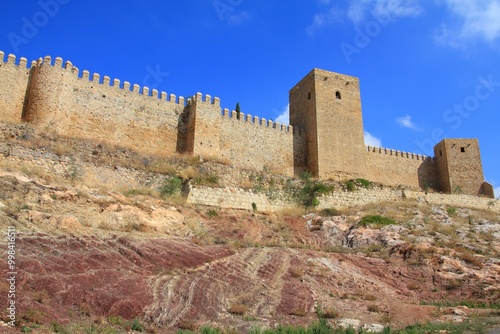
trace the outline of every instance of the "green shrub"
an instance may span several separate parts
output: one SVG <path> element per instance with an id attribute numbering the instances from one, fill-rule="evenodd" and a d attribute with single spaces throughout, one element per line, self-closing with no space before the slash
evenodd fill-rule
<path id="1" fill-rule="evenodd" d="M 252 205 L 252 209 L 254 212 L 257 211 L 257 204 L 253 202 Z"/>
<path id="2" fill-rule="evenodd" d="M 217 185 L 219 182 L 219 176 L 215 174 L 204 174 L 193 178 L 193 183 L 199 185 L 204 185 L 208 186 Z"/>
<path id="3" fill-rule="evenodd" d="M 447 323 L 435 322 L 423 324 L 419 324 L 411 325 L 405 328 L 398 331 L 399 334 L 415 334 L 438 333 L 485 333 L 486 329 L 484 323 L 473 321 L 465 321 L 460 323 Z"/>
<path id="4" fill-rule="evenodd" d="M 142 332 L 144 331 L 144 327 L 142 323 L 137 319 L 134 319 L 132 322 L 131 327 L 130 325 L 131 330 L 138 331 L 138 332 Z"/>
<path id="5" fill-rule="evenodd" d="M 160 188 L 160 195 L 163 197 L 168 197 L 180 193 L 180 192 L 182 188 L 182 179 L 177 176 L 166 177 L 165 179 L 162 186 Z"/>
<path id="6" fill-rule="evenodd" d="M 385 217 L 378 215 L 370 215 L 362 218 L 358 223 L 359 226 L 367 227 L 369 225 L 376 228 L 384 227 L 383 226 L 396 224 L 396 223 L 393 219 Z"/>
<path id="7" fill-rule="evenodd" d="M 356 186 L 354 182 L 353 181 L 349 181 L 345 184 L 346 186 L 348 191 L 352 191 L 356 190 Z"/>
<path id="8" fill-rule="evenodd" d="M 321 215 L 326 216 L 339 216 L 340 214 L 338 210 L 334 208 L 326 208 L 321 211 Z"/>
<path id="9" fill-rule="evenodd" d="M 356 182 L 360 184 L 365 188 L 370 188 L 371 186 L 371 182 L 367 180 L 362 178 L 359 178 L 355 180 Z"/>
<path id="10" fill-rule="evenodd" d="M 222 331 L 219 329 L 208 326 L 204 326 L 200 328 L 200 333 L 205 334 L 222 334 Z"/>
<path id="11" fill-rule="evenodd" d="M 217 175 L 211 174 L 212 175 L 208 175 L 206 179 L 208 180 L 206 181 L 212 184 L 217 184 L 219 181 L 219 177 Z"/>
<path id="12" fill-rule="evenodd" d="M 52 322 L 51 324 L 51 328 L 53 332 L 57 333 L 66 334 L 67 332 L 66 330 L 60 323 L 56 322 Z"/>
<path id="13" fill-rule="evenodd" d="M 215 217 L 219 216 L 217 212 L 214 210 L 208 210 L 207 213 L 207 215 L 211 217 Z"/>
<path id="14" fill-rule="evenodd" d="M 123 318 L 120 316 L 110 316 L 107 318 L 107 322 L 112 325 L 123 325 Z"/>
<path id="15" fill-rule="evenodd" d="M 447 210 L 448 215 L 454 215 L 456 212 L 458 210 L 454 207 L 448 207 Z"/>
<path id="16" fill-rule="evenodd" d="M 300 203 L 306 207 L 314 207 L 319 205 L 319 201 L 318 196 L 330 193 L 334 190 L 334 186 L 329 186 L 325 184 L 320 181 L 313 181 L 312 176 L 309 172 L 304 172 L 301 178 L 304 184 L 303 188 L 299 192 L 298 196 Z"/>

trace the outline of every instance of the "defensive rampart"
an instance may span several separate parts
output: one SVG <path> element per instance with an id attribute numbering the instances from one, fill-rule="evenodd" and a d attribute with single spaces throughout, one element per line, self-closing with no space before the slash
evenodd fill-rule
<path id="1" fill-rule="evenodd" d="M 64 136 L 105 141 L 150 154 L 166 154 L 175 153 L 178 139 L 178 128 L 179 116 L 185 107 L 183 98 L 176 100 L 174 95 L 170 95 L 170 100 L 166 100 L 166 93 L 162 93 L 160 99 L 155 89 L 150 96 L 148 87 L 143 87 L 141 92 L 139 85 L 133 85 L 132 91 L 129 83 L 125 81 L 121 87 L 118 78 L 112 82 L 108 76 L 102 77 L 98 73 L 91 74 L 85 70 L 79 77 L 79 70 L 68 61 L 63 66 L 61 58 L 56 58 L 53 65 L 50 57 L 45 57 L 32 69 L 29 89 L 23 120 Z"/>
<path id="2" fill-rule="evenodd" d="M 437 169 L 433 158 L 411 153 L 382 148 L 367 146 L 366 157 L 366 170 L 367 178 L 371 181 L 393 186 L 403 185 L 405 186 L 424 189 L 429 188 L 438 189 L 437 178 Z"/>
<path id="3" fill-rule="evenodd" d="M 16 63 L 16 57 L 12 54 L 7 57 L 7 60 L 3 59 L 5 58 L 4 52 L 0 51 L 0 119 L 13 123 L 17 123 L 21 121 L 24 104 L 29 84 L 30 71 L 37 62 L 33 62 L 28 68 L 26 58 L 20 58 L 18 63 Z"/>
<path id="4" fill-rule="evenodd" d="M 448 175 L 455 189 L 462 189 L 465 193 L 478 194 L 477 187 L 484 188 L 479 152 L 464 160 L 464 154 L 473 153 L 470 145 L 462 145 L 454 139 L 452 148 L 462 149 L 455 155 L 443 154 L 440 169 L 436 159 L 399 151 L 370 147 L 363 151 L 363 130 L 358 79 L 322 70 L 314 70 L 291 91 L 291 119 L 296 126 L 285 126 L 265 119 L 221 108 L 220 99 L 198 93 L 187 99 L 125 82 L 85 70 L 81 72 L 71 62 L 49 56 L 30 63 L 22 57 L 17 64 L 15 55 L 6 56 L 0 50 L 0 120 L 9 123 L 29 122 L 41 130 L 68 137 L 95 140 L 132 149 L 140 153 L 168 156 L 178 153 L 188 153 L 227 162 L 237 168 L 271 172 L 293 177 L 307 170 L 320 177 L 340 180 L 357 176 L 392 186 L 402 186 L 425 189 L 429 187 L 447 192 L 441 181 Z M 492 191 L 483 191 L 478 193 L 492 195 Z M 319 118 L 310 124 L 305 120 Z"/>
<path id="5" fill-rule="evenodd" d="M 0 115 L 3 121 L 16 122 L 26 121 L 40 128 L 63 136 L 101 141 L 133 149 L 143 153 L 169 156 L 176 152 L 187 152 L 205 157 L 220 159 L 241 168 L 270 171 L 290 176 L 294 175 L 294 152 L 305 150 L 305 139 L 298 129 L 242 113 L 239 118 L 227 109 L 221 109 L 219 99 L 199 93 L 187 99 L 155 90 L 115 79 L 85 70 L 81 72 L 70 62 L 48 57 L 32 62 L 28 69 L 25 57 L 17 64 L 13 55 L 9 55 L 6 62 L 1 61 L 0 80 Z M 295 155 L 300 164 L 304 164 L 299 155 Z"/>
<path id="6" fill-rule="evenodd" d="M 215 98 L 212 102 L 210 96 L 203 97 L 199 92 L 195 96 L 193 101 L 189 101 L 190 109 L 196 109 L 195 113 L 190 111 L 189 130 L 188 134 L 189 151 L 196 155 L 220 158 L 237 166 L 258 170 L 265 170 L 290 176 L 294 176 L 294 147 L 305 147 L 305 139 L 298 129 L 258 117 L 242 113 L 238 117 L 237 113 L 226 108 L 222 110 L 218 107 L 219 101 Z"/>

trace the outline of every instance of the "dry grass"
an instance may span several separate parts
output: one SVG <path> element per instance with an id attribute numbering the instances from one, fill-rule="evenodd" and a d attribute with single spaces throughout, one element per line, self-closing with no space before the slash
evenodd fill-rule
<path id="1" fill-rule="evenodd" d="M 196 321 L 192 320 L 180 320 L 176 325 L 179 329 L 188 331 L 195 332 L 199 329 L 200 326 L 199 325 Z"/>
<path id="2" fill-rule="evenodd" d="M 185 168 L 178 173 L 179 176 L 183 179 L 192 179 L 196 178 L 200 176 L 199 170 L 192 167 L 194 166 L 187 166 L 189 167 Z"/>
<path id="3" fill-rule="evenodd" d="M 237 315 L 244 315 L 248 310 L 247 306 L 246 306 L 243 304 L 237 304 L 230 306 L 227 310 L 229 313 Z"/>
<path id="4" fill-rule="evenodd" d="M 365 300 L 369 301 L 373 301 L 377 300 L 377 297 L 371 294 L 365 294 L 361 296 L 363 297 L 362 298 Z"/>
<path id="5" fill-rule="evenodd" d="M 463 286 L 463 282 L 459 279 L 455 279 L 449 278 L 444 285 L 445 290 L 449 290 L 447 291 L 458 289 Z"/>
<path id="6" fill-rule="evenodd" d="M 481 268 L 484 266 L 483 262 L 480 258 L 476 256 L 470 251 L 466 249 L 462 248 L 456 255 L 459 259 L 467 263 L 476 267 Z"/>
<path id="7" fill-rule="evenodd" d="M 205 158 L 205 160 L 211 162 L 228 166 L 232 166 L 232 163 L 229 159 L 225 158 L 211 157 L 207 157 L 209 158 Z"/>
<path id="8" fill-rule="evenodd" d="M 409 283 L 407 286 L 408 289 L 412 291 L 421 290 L 421 284 L 415 283 Z"/>
<path id="9" fill-rule="evenodd" d="M 275 212 L 277 216 L 282 218 L 285 217 L 299 217 L 305 214 L 307 214 L 307 210 L 303 207 L 297 205 L 297 206 L 285 208 L 277 211 Z"/>
<path id="10" fill-rule="evenodd" d="M 42 304 L 48 300 L 49 296 L 46 290 L 43 290 L 39 291 L 35 291 L 32 295 L 32 299 L 36 301 L 37 302 Z"/>
<path id="11" fill-rule="evenodd" d="M 157 198 L 160 196 L 158 190 L 151 188 L 147 187 L 135 188 L 125 188 L 121 187 L 123 188 L 116 189 L 126 197 L 145 196 Z"/>
<path id="12" fill-rule="evenodd" d="M 456 232 L 456 226 L 452 225 L 453 224 L 448 225 L 444 225 L 439 223 L 440 222 L 433 222 L 430 227 L 433 232 L 436 232 L 453 239 L 457 239 L 458 237 L 457 233 Z"/>
<path id="13" fill-rule="evenodd" d="M 301 308 L 295 308 L 289 312 L 289 315 L 297 316 L 298 317 L 305 317 L 307 314 L 306 310 L 305 310 Z"/>
<path id="14" fill-rule="evenodd" d="M 20 172 L 24 174 L 29 177 L 34 177 L 42 179 L 46 181 L 56 183 L 63 184 L 67 183 L 65 179 L 49 171 L 37 166 L 33 166 L 33 164 L 27 162 L 21 161 L 15 161 L 11 160 L 1 159 L 0 162 L 0 168 L 4 169 L 11 172 Z"/>
<path id="15" fill-rule="evenodd" d="M 322 310 L 322 315 L 324 318 L 331 319 L 338 318 L 339 314 L 339 313 L 336 309 L 330 308 L 326 308 Z"/>
<path id="16" fill-rule="evenodd" d="M 171 175 L 176 174 L 177 170 L 177 169 L 176 165 L 164 160 L 157 160 L 150 164 L 147 168 L 148 171 L 165 175 Z"/>
<path id="17" fill-rule="evenodd" d="M 292 277 L 297 278 L 301 278 L 304 274 L 304 270 L 300 268 L 290 268 L 290 273 Z"/>
<path id="18" fill-rule="evenodd" d="M 22 319 L 29 323 L 40 324 L 45 316 L 45 314 L 41 311 L 36 309 L 30 308 L 28 310 L 22 311 L 20 315 L 20 319 Z"/>
<path id="19" fill-rule="evenodd" d="M 61 142 L 57 141 L 50 144 L 50 150 L 55 154 L 59 156 L 67 156 L 74 155 L 76 150 L 76 148 L 74 142 Z"/>
<path id="20" fill-rule="evenodd" d="M 376 313 L 381 312 L 381 310 L 379 306 L 374 304 L 371 304 L 367 306 L 367 310 L 370 312 L 372 312 Z"/>

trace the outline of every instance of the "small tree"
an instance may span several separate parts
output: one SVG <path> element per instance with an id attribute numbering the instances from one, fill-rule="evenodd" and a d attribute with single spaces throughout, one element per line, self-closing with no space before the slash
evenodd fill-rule
<path id="1" fill-rule="evenodd" d="M 240 118 L 240 106 L 238 101 L 235 108 L 236 114 L 236 116 L 239 121 Z"/>

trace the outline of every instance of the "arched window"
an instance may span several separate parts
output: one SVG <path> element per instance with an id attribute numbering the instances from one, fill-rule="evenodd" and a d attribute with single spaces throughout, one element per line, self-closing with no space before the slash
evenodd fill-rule
<path id="1" fill-rule="evenodd" d="M 341 99 L 341 93 L 338 91 L 336 91 L 335 95 L 337 99 Z"/>

